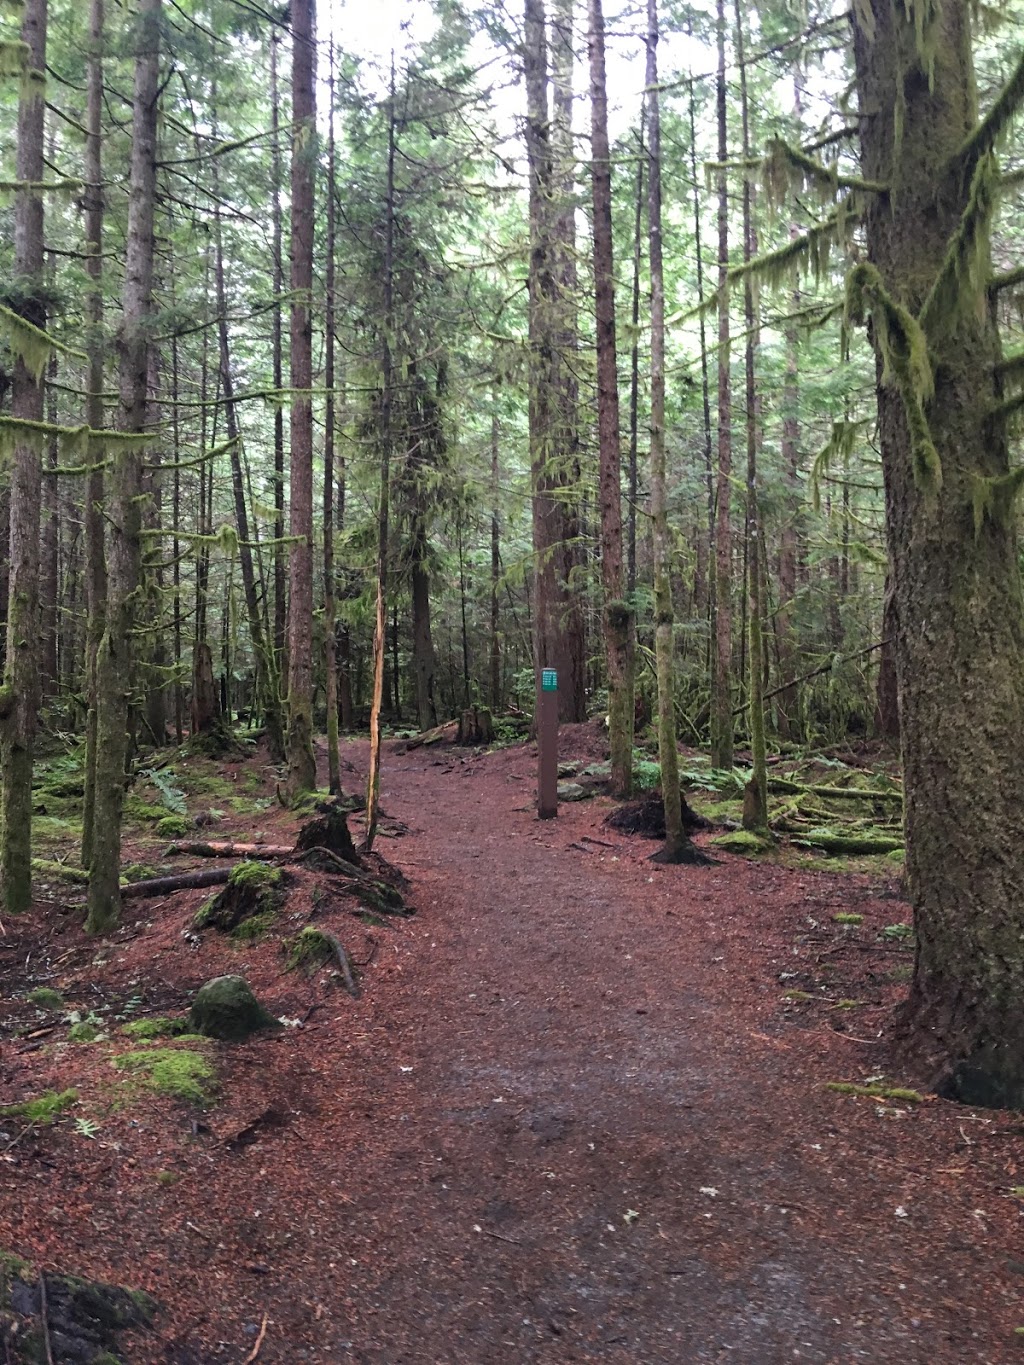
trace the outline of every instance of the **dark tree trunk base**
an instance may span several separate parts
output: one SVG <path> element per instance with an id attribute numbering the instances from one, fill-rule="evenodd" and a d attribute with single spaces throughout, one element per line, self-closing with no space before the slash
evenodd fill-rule
<path id="1" fill-rule="evenodd" d="M 457 744 L 467 746 L 490 745 L 494 740 L 494 731 L 492 713 L 488 707 L 473 707 L 463 710 L 459 721 L 456 739 Z"/>

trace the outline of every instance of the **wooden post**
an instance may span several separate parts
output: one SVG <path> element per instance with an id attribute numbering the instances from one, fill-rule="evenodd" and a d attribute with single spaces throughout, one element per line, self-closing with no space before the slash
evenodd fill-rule
<path id="1" fill-rule="evenodd" d="M 554 669 L 543 668 L 540 675 L 540 686 L 537 697 L 538 783 L 538 818 L 544 819 L 557 817 L 558 795 L 557 791 L 558 773 L 558 707 L 557 674 Z"/>

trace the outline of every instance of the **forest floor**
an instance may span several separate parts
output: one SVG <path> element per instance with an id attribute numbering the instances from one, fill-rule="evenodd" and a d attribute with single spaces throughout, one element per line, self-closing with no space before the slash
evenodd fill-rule
<path id="1" fill-rule="evenodd" d="M 972 1110 L 925 1095 L 837 1093 L 830 1082 L 906 1087 L 885 1037 L 913 961 L 895 866 L 839 872 L 807 860 L 751 859 L 717 851 L 713 867 L 665 867 L 648 861 L 654 844 L 606 828 L 607 798 L 561 806 L 558 820 L 538 823 L 533 810 L 535 757 L 529 744 L 486 753 L 386 746 L 381 850 L 408 877 L 412 919 L 358 918 L 325 878 L 297 873 L 280 922 L 262 939 L 240 943 L 190 926 L 204 891 L 126 903 L 126 923 L 110 941 L 86 940 L 66 886 L 28 916 L 4 922 L 0 945 L 0 1104 L 75 1089 L 52 1125 L 0 1118 L 0 1249 L 40 1267 L 147 1290 L 160 1304 L 153 1327 L 122 1339 L 117 1357 L 134 1365 L 453 1362 L 500 1365 L 531 1361 L 643 1363 L 896 1361 L 947 1365 L 1018 1360 L 1024 1347 L 1024 1127 L 1021 1116 Z M 202 980 L 240 970 L 275 1015 L 302 1022 L 239 1045 L 131 1041 L 123 1025 L 183 1011 Z M 273 803 L 273 773 L 252 756 L 231 766 L 177 762 L 174 780 L 189 793 L 189 815 L 213 798 L 216 835 L 290 841 L 296 821 Z M 142 1072 L 112 1064 L 131 1047 L 194 1051 L 216 1071 L 216 1089 L 205 1107 L 143 1089 Z M 310 978 L 286 969 L 281 941 L 308 922 L 330 926 L 362 967 L 362 998 L 349 998 L 327 968 Z M 592 725 L 562 730 L 566 757 L 600 758 L 601 735 Z M 345 744 L 347 789 L 360 790 L 368 747 Z M 130 855 L 152 864 L 161 841 L 139 834 Z M 93 1042 L 69 1042 L 74 1023 L 93 1022 Z M 60 992 L 61 1003 L 26 999 L 39 987 Z"/>

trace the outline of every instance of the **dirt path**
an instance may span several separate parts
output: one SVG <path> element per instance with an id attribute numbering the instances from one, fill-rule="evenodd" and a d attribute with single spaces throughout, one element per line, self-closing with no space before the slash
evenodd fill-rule
<path id="1" fill-rule="evenodd" d="M 245 945 L 192 928 L 202 890 L 141 905 L 107 944 L 84 938 L 73 911 L 44 903 L 0 941 L 9 997 L 0 1058 L 0 1098 L 80 1088 L 80 1103 L 51 1129 L 8 1133 L 0 1155 L 0 1245 L 34 1264 L 148 1290 L 162 1305 L 155 1327 L 118 1350 L 133 1365 L 511 1365 L 594 1361 L 614 1365 L 892 1361 L 908 1365 L 995 1365 L 1020 1358 L 1024 1317 L 1024 1129 L 1019 1116 L 830 1093 L 828 1081 L 858 1082 L 887 1069 L 883 1029 L 911 958 L 894 930 L 910 913 L 882 880 L 722 857 L 712 868 L 664 868 L 647 861 L 652 845 L 607 831 L 604 800 L 564 806 L 557 821 L 538 823 L 532 809 L 534 759 L 525 747 L 480 756 L 438 748 L 402 754 L 389 745 L 383 777 L 384 830 L 379 848 L 410 877 L 414 919 L 367 927 L 322 879 L 295 887 L 272 935 Z M 305 1023 L 237 1045 L 209 1045 L 219 1088 L 205 1111 L 168 1096 L 122 1096 L 111 1051 L 125 1048 L 119 1020 L 183 1012 L 199 983 L 225 971 L 243 971 L 275 1015 Z M 287 969 L 281 946 L 308 921 L 330 924 L 365 967 L 362 999 Z M 99 1008 L 110 1040 L 72 1045 L 58 1014 L 42 1029 L 22 997 L 29 968 L 83 1013 Z M 224 826 L 233 838 L 293 839 L 294 817 L 269 804 Z M 564 734 L 565 749 L 596 757 L 601 737 L 583 726 Z M 346 745 L 348 789 L 359 789 L 367 746 Z"/>
<path id="2" fill-rule="evenodd" d="M 356 1142 L 336 1171 L 342 1197 L 307 1210 L 313 1238 L 337 1249 L 337 1329 L 322 1360 L 457 1362 L 594 1361 L 638 1362 L 995 1361 L 1017 1356 L 1006 1324 L 1016 1287 L 989 1211 L 964 1208 L 934 1165 L 956 1161 L 936 1109 L 912 1114 L 821 1092 L 814 1053 L 855 1054 L 854 1074 L 871 1050 L 845 1039 L 789 1040 L 762 1031 L 735 997 L 778 998 L 779 983 L 749 965 L 765 921 L 755 904 L 784 895 L 819 905 L 829 890 L 818 878 L 729 860 L 710 870 L 659 869 L 643 860 L 647 847 L 621 853 L 580 839 L 601 836 L 596 807 L 565 807 L 557 823 L 539 825 L 529 808 L 531 759 L 522 751 L 497 759 L 459 761 L 419 753 L 388 759 L 382 804 L 413 831 L 387 849 L 412 878 L 422 915 L 375 988 L 389 997 L 387 1010 L 347 1043 L 342 1069 L 361 1086 L 358 1101 L 336 1116 Z"/>

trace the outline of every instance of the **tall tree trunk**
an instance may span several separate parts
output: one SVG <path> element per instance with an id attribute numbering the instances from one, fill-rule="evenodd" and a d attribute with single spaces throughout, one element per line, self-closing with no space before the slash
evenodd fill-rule
<path id="1" fill-rule="evenodd" d="M 25 911 L 31 904 L 31 845 L 33 752 L 39 699 L 39 612 L 38 599 L 40 543 L 41 441 L 27 435 L 16 437 L 11 478 L 7 636 L 0 743 L 0 771 L 3 780 L 0 864 L 4 903 L 10 914 Z M 17 311 L 31 327 L 46 328 L 44 265 L 43 198 L 37 187 L 44 175 L 45 84 L 47 27 L 47 0 L 25 0 L 21 38 L 27 45 L 28 76 L 18 111 L 16 174 L 22 186 L 16 193 L 14 227 L 14 274 L 24 292 Z M 37 422 L 44 420 L 44 355 L 31 367 L 26 356 L 16 354 L 12 387 L 12 417 Z"/>
<path id="2" fill-rule="evenodd" d="M 763 694 L 764 690 L 764 651 L 762 635 L 762 592 L 760 553 L 760 527 L 757 480 L 758 430 L 758 401 L 756 388 L 755 355 L 759 337 L 759 326 L 751 277 L 748 273 L 744 278 L 746 444 L 746 557 L 747 561 L 749 654 L 748 667 L 748 708 L 752 762 L 752 772 L 744 792 L 743 825 L 747 830 L 766 831 L 768 822 L 766 751 Z M 736 56 L 740 73 L 742 152 L 744 163 L 750 158 L 749 112 L 741 0 L 735 0 Z M 756 254 L 751 180 L 744 174 L 743 187 L 743 255 L 746 263 Z"/>
<path id="3" fill-rule="evenodd" d="M 632 759 L 634 720 L 634 659 L 635 619 L 632 604 L 623 598 L 620 421 L 618 393 L 615 312 L 611 167 L 607 115 L 603 0 L 589 0 L 592 135 L 592 165 L 595 298 L 598 386 L 599 481 L 602 581 L 604 596 L 604 627 L 609 700 L 609 728 L 612 793 L 628 798 L 632 789 Z"/>
<path id="4" fill-rule="evenodd" d="M 326 389 L 324 450 L 323 533 L 326 726 L 330 793 L 337 794 L 341 791 L 340 771 L 334 551 L 334 525 L 335 389 L 335 263 L 336 237 L 334 96 L 335 92 L 333 33 L 330 46 L 328 166 L 327 171 L 327 227 L 325 279 L 325 378 Z"/>
<path id="5" fill-rule="evenodd" d="M 732 459 L 729 292 L 727 282 L 729 262 L 728 229 L 728 175 L 725 165 L 728 155 L 725 0 L 718 0 L 717 25 L 718 71 L 716 90 L 718 137 L 718 288 L 718 455 L 715 548 L 715 647 L 713 656 L 711 735 L 712 762 L 715 767 L 726 769 L 733 767 L 732 672 L 732 569 L 731 470 Z"/>
<path id="6" fill-rule="evenodd" d="M 665 844 L 657 856 L 663 862 L 692 861 L 697 853 L 683 829 L 675 713 L 675 666 L 674 615 L 670 572 L 671 546 L 666 497 L 665 398 L 665 314 L 663 274 L 660 133 L 660 99 L 658 85 L 657 43 L 659 38 L 657 0 L 648 0 L 646 83 L 648 116 L 648 213 L 651 292 L 650 463 L 651 512 L 653 530 L 655 641 L 658 700 L 659 756 L 666 831 Z"/>
<path id="7" fill-rule="evenodd" d="M 707 588 L 707 611 L 709 623 L 708 660 L 716 646 L 716 579 L 715 548 L 716 544 L 715 479 L 710 402 L 709 372 L 704 309 L 704 272 L 701 229 L 700 195 L 697 160 L 694 79 L 689 80 L 689 109 L 690 159 L 693 194 L 695 249 L 699 324 L 704 463 L 707 498 L 707 534 L 709 577 Z"/>
<path id="8" fill-rule="evenodd" d="M 435 658 L 431 632 L 430 593 L 430 578 L 427 566 L 428 547 L 425 518 L 421 509 L 417 509 L 413 516 L 410 547 L 411 565 L 410 571 L 413 661 L 416 694 L 417 722 L 421 730 L 430 729 L 438 724 L 434 692 L 435 670 Z"/>
<path id="9" fill-rule="evenodd" d="M 382 354 L 382 386 L 379 412 L 381 461 L 378 512 L 377 573 L 373 661 L 373 674 L 370 719 L 370 755 L 367 785 L 365 847 L 372 850 L 377 825 L 380 782 L 381 748 L 380 716 L 383 703 L 386 617 L 385 613 L 388 582 L 388 551 L 390 516 L 390 482 L 392 429 L 393 377 L 392 342 L 394 319 L 395 174 L 396 124 L 394 65 L 392 61 L 388 108 L 388 131 L 386 181 L 386 210 L 384 256 Z"/>
<path id="10" fill-rule="evenodd" d="M 642 231 L 645 156 L 644 129 L 646 114 L 646 103 L 642 101 L 637 142 L 637 165 L 634 207 L 631 308 L 630 392 L 629 409 L 629 500 L 627 524 L 627 590 L 630 602 L 634 602 L 637 583 L 637 516 L 639 493 L 639 382 L 641 269 L 643 240 Z"/>
<path id="11" fill-rule="evenodd" d="M 124 438 L 114 440 L 111 460 L 109 510 L 110 541 L 108 594 L 105 626 L 97 657 L 97 760 L 93 838 L 86 927 L 92 933 L 106 932 L 117 925 L 120 915 L 120 856 L 121 820 L 129 746 L 129 708 L 134 672 L 133 630 L 141 560 L 141 464 L 139 436 L 144 433 L 147 413 L 149 336 L 153 281 L 155 192 L 161 0 L 139 0 L 137 12 L 132 144 L 121 326 L 119 336 L 119 428 Z"/>
<path id="12" fill-rule="evenodd" d="M 530 263 L 529 268 L 529 410 L 534 578 L 533 636 L 536 697 L 539 703 L 542 669 L 558 668 L 564 658 L 565 586 L 557 569 L 564 525 L 558 501 L 559 485 L 557 439 L 559 421 L 558 360 L 556 349 L 559 301 L 554 240 L 553 175 L 548 91 L 546 26 L 543 0 L 525 0 L 523 57 L 527 100 L 526 140 L 529 168 Z"/>
<path id="13" fill-rule="evenodd" d="M 284 285 L 283 218 L 281 201 L 282 171 L 278 61 L 279 33 L 275 30 L 270 45 L 271 125 L 272 235 L 274 305 L 271 314 L 272 338 L 272 380 L 275 392 L 280 393 L 283 385 L 283 314 L 281 301 Z M 280 403 L 275 403 L 273 418 L 274 471 L 273 482 L 274 506 L 274 619 L 273 638 L 277 673 L 279 678 L 287 675 L 286 610 L 287 604 L 286 583 L 284 493 L 284 413 Z"/>
<path id="14" fill-rule="evenodd" d="M 577 585 L 582 563 L 580 512 L 581 483 L 579 427 L 578 340 L 575 211 L 575 157 L 572 122 L 574 61 L 573 0 L 552 0 L 550 27 L 552 106 L 550 141 L 552 160 L 553 227 L 552 248 L 557 306 L 553 346 L 556 378 L 555 420 L 557 425 L 551 473 L 561 488 L 554 510 L 559 521 L 557 560 L 561 616 L 557 655 L 559 712 L 561 721 L 578 722 L 586 719 L 586 623 L 583 594 Z"/>
<path id="15" fill-rule="evenodd" d="M 972 54 L 971 7 L 963 0 L 919 13 L 872 0 L 873 34 L 859 8 L 854 16 L 854 47 L 859 101 L 862 173 L 868 180 L 892 182 L 893 194 L 871 198 L 865 217 L 868 263 L 856 267 L 850 288 L 891 319 L 893 300 L 921 321 L 916 356 L 929 358 L 935 393 L 929 398 L 926 376 L 908 377 L 900 335 L 889 337 L 889 365 L 879 356 L 879 429 L 886 494 L 887 533 L 898 623 L 896 658 L 904 767 L 908 886 L 914 910 L 917 950 L 908 1014 L 945 1090 L 966 1102 L 1024 1108 L 1024 813 L 1019 794 L 1024 755 L 1024 625 L 1014 502 L 1000 377 L 1001 341 L 985 284 L 991 268 L 986 203 L 996 200 L 998 169 L 990 149 L 1020 96 L 1020 64 L 994 120 L 979 123 Z M 973 268 L 958 268 L 966 247 Z M 876 325 L 875 346 L 886 345 Z"/>
<path id="16" fill-rule="evenodd" d="M 794 620 L 800 536 L 799 525 L 801 504 L 799 436 L 799 333 L 794 321 L 788 324 L 785 331 L 785 368 L 782 402 L 781 454 L 786 498 L 779 556 L 779 600 L 776 621 L 779 672 L 783 679 L 794 678 L 799 672 Z M 795 740 L 800 732 L 798 686 L 793 684 L 780 692 L 777 699 L 777 721 L 779 734 L 786 739 Z M 799 128 L 803 110 L 803 72 L 798 68 L 794 80 L 794 114 Z M 794 315 L 800 310 L 801 298 L 799 286 L 795 284 L 790 299 L 790 310 Z M 791 224 L 790 239 L 799 237 L 799 226 Z"/>
<path id="17" fill-rule="evenodd" d="M 314 69 L 315 63 L 315 0 L 291 0 L 292 39 L 291 274 L 291 369 L 290 534 L 293 540 L 290 551 L 288 639 L 288 683 L 287 790 L 291 800 L 316 787 L 316 770 L 312 731 L 313 510 L 312 337 L 312 285 L 316 141 Z"/>
<path id="18" fill-rule="evenodd" d="M 39 590 L 40 622 L 40 682 L 41 699 L 44 703 L 56 695 L 59 683 L 58 666 L 58 598 L 59 586 L 60 480 L 55 471 L 59 464 L 59 442 L 55 431 L 49 437 L 47 455 L 48 472 L 41 487 L 45 513 L 41 527 L 41 566 Z M 48 366 L 49 392 L 47 405 L 49 422 L 56 426 L 58 415 L 55 384 L 58 376 L 58 358 L 55 350 L 50 356 Z"/>
<path id="19" fill-rule="evenodd" d="M 284 759 L 284 726 L 278 678 L 272 645 L 265 636 L 254 565 L 241 453 L 241 439 L 236 410 L 227 321 L 228 317 L 221 218 L 219 208 L 214 209 L 215 282 L 221 391 L 223 396 L 239 557 L 247 622 L 255 664 L 257 693 L 263 709 L 271 761 L 280 762 Z M 214 171 L 214 193 L 219 194 L 218 177 Z"/>
<path id="20" fill-rule="evenodd" d="M 490 583 L 490 649 L 489 653 L 490 681 L 489 698 L 492 711 L 496 716 L 502 709 L 503 700 L 501 643 L 499 634 L 500 544 L 499 500 L 500 482 L 500 420 L 498 402 L 498 381 L 496 377 L 492 385 L 491 456 Z"/>
<path id="21" fill-rule="evenodd" d="M 181 515 L 180 424 L 178 403 L 179 393 L 179 354 L 177 337 L 171 337 L 171 420 L 173 468 L 172 479 L 172 616 L 174 671 L 173 695 L 175 743 L 181 746 L 184 734 L 184 690 L 182 684 L 182 634 L 180 540 Z"/>

